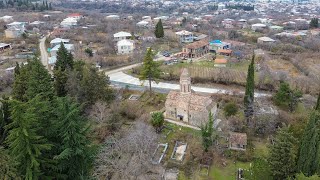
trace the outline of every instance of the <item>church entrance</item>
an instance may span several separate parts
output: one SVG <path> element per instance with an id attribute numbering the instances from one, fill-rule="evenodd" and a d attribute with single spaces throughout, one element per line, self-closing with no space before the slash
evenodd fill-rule
<path id="1" fill-rule="evenodd" d="M 181 115 L 179 115 L 177 116 L 180 121 L 183 121 L 183 116 Z"/>

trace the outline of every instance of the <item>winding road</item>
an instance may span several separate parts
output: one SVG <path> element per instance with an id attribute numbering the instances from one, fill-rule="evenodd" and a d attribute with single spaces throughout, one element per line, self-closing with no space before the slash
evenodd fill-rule
<path id="1" fill-rule="evenodd" d="M 110 80 L 113 85 L 120 86 L 127 86 L 141 90 L 145 89 L 149 86 L 149 82 L 147 81 L 141 81 L 137 78 L 130 75 L 124 73 L 123 71 L 128 70 L 141 65 L 143 63 L 139 63 L 135 64 L 119 68 L 108 71 L 105 72 L 105 75 L 109 76 Z M 238 91 L 236 92 L 230 88 L 229 89 L 215 88 L 211 88 L 192 86 L 192 88 L 195 92 L 202 93 L 225 94 L 233 95 L 236 94 L 244 94 L 244 91 Z M 152 87 L 159 90 L 162 90 L 162 92 L 167 92 L 171 90 L 178 90 L 180 89 L 179 84 L 168 83 L 164 82 L 160 82 L 158 83 L 152 82 Z M 48 69 L 48 54 L 45 46 L 46 36 L 41 39 L 40 38 L 39 44 L 41 55 L 41 61 L 46 68 Z M 266 93 L 256 92 L 254 97 L 261 97 L 270 96 L 270 94 Z"/>

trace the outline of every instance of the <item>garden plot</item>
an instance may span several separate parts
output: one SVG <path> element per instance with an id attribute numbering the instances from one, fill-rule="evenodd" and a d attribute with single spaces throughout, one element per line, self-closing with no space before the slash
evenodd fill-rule
<path id="1" fill-rule="evenodd" d="M 165 180 L 176 180 L 178 179 L 179 171 L 176 169 L 170 169 L 168 171 L 167 169 L 164 173 L 163 178 Z"/>
<path id="2" fill-rule="evenodd" d="M 139 100 L 140 96 L 141 95 L 138 95 L 134 94 L 130 96 L 129 99 L 130 100 L 135 101 Z"/>

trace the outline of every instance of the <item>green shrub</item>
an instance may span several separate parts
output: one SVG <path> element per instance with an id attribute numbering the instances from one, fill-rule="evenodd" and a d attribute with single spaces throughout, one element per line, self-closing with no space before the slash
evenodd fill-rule
<path id="1" fill-rule="evenodd" d="M 224 112 L 225 116 L 229 117 L 237 114 L 238 110 L 238 109 L 237 105 L 233 102 L 230 102 L 226 104 L 224 108 Z"/>

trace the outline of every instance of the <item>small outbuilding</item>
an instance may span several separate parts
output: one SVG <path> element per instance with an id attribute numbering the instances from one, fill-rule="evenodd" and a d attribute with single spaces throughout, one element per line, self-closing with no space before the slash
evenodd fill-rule
<path id="1" fill-rule="evenodd" d="M 246 150 L 247 144 L 247 134 L 245 133 L 230 132 L 229 135 L 229 149 L 236 150 Z"/>

